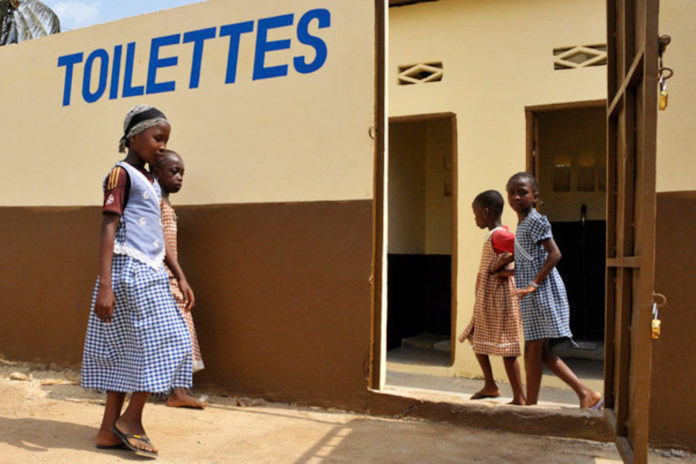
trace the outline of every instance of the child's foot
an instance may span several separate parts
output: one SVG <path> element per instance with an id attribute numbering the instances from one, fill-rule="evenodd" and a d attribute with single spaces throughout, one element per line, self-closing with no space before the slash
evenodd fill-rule
<path id="1" fill-rule="evenodd" d="M 100 429 L 97 436 L 95 440 L 95 444 L 97 448 L 102 449 L 115 449 L 119 448 L 122 444 L 121 439 L 117 436 L 110 430 L 104 430 Z"/>
<path id="2" fill-rule="evenodd" d="M 495 388 L 488 389 L 484 387 L 484 388 L 477 392 L 473 394 L 470 398 L 472 400 L 484 399 L 489 398 L 495 398 L 500 396 L 500 392 L 499 389 Z"/>
<path id="3" fill-rule="evenodd" d="M 603 404 L 603 398 L 601 393 L 596 391 L 588 390 L 583 396 L 580 400 L 580 407 L 584 409 L 600 409 Z"/>
<path id="4" fill-rule="evenodd" d="M 526 400 L 523 398 L 519 399 L 514 399 L 510 402 L 506 404 L 513 405 L 518 405 L 522 406 L 526 405 Z"/>
<path id="5" fill-rule="evenodd" d="M 202 409 L 206 407 L 207 403 L 202 402 L 191 396 L 187 392 L 184 388 L 174 388 L 170 394 L 167 400 L 167 406 L 172 407 L 178 407 L 189 408 Z"/>
<path id="6" fill-rule="evenodd" d="M 118 437 L 125 446 L 135 452 L 135 454 L 143 457 L 156 458 L 158 454 L 158 450 L 153 446 L 149 438 L 142 427 L 127 423 L 121 418 L 117 420 L 112 429 L 113 433 Z"/>

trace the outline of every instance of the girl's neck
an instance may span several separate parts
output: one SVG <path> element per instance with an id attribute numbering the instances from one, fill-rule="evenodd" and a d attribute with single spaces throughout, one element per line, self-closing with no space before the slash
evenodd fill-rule
<path id="1" fill-rule="evenodd" d="M 497 228 L 502 226 L 502 223 L 500 218 L 497 218 L 489 223 L 487 226 L 488 230 L 491 231 Z"/>
<path id="2" fill-rule="evenodd" d="M 171 206 L 171 204 L 169 198 L 169 192 L 163 189 L 161 189 L 162 194 L 162 198 L 165 202 Z"/>
<path id="3" fill-rule="evenodd" d="M 126 162 L 137 168 L 144 169 L 145 163 L 137 154 L 129 149 L 128 153 L 124 160 Z"/>
<path id="4" fill-rule="evenodd" d="M 518 212 L 517 211 L 518 219 L 518 223 L 523 221 L 529 214 L 534 208 L 533 206 L 528 209 L 529 210 Z"/>

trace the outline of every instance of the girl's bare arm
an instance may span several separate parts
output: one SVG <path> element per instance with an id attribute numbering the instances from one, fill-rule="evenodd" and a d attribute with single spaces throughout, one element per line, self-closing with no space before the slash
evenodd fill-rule
<path id="1" fill-rule="evenodd" d="M 94 310 L 97 316 L 104 322 L 111 322 L 113 317 L 114 303 L 114 297 L 112 285 L 112 265 L 114 240 L 117 227 L 120 220 L 120 216 L 108 213 L 103 215 L 102 225 L 100 238 L 99 261 L 99 285 Z"/>
<path id="2" fill-rule="evenodd" d="M 184 297 L 186 304 L 185 311 L 190 311 L 193 307 L 195 303 L 195 296 L 193 291 L 189 285 L 182 269 L 169 246 L 169 245 L 165 240 L 165 263 L 177 279 L 181 291 Z"/>

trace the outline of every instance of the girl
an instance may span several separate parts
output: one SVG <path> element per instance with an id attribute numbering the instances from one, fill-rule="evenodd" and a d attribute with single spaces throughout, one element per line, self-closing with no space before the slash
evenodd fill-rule
<path id="1" fill-rule="evenodd" d="M 158 452 L 149 439 L 142 425 L 142 412 L 150 392 L 166 392 L 175 387 L 191 386 L 191 344 L 187 328 L 169 289 L 169 280 L 163 265 L 163 258 L 176 276 L 189 308 L 194 304 L 194 295 L 176 259 L 166 245 L 163 237 L 159 204 L 160 188 L 144 167 L 146 163 L 153 165 L 165 149 L 171 129 L 164 114 L 151 106 L 138 105 L 128 113 L 124 122 L 124 133 L 119 146 L 121 152 L 128 148 L 127 156 L 113 168 L 103 183 L 105 194 L 99 258 L 99 275 L 94 289 L 83 355 L 82 387 L 108 392 L 102 423 L 96 441 L 97 448 L 113 448 L 124 446 L 143 456 L 154 458 Z M 126 411 L 122 413 L 125 396 L 130 391 L 131 398 Z"/>
<path id="2" fill-rule="evenodd" d="M 602 407 L 603 401 L 601 394 L 585 386 L 568 366 L 549 349 L 549 338 L 572 337 L 569 327 L 569 307 L 564 285 L 558 272 L 555 267 L 561 258 L 561 254 L 553 238 L 549 221 L 534 208 L 538 195 L 538 183 L 532 175 L 522 172 L 512 175 L 507 184 L 508 201 L 519 217 L 515 243 L 515 274 L 525 339 L 525 365 L 527 388 L 527 404 L 537 404 L 541 381 L 543 364 L 575 391 L 583 408 L 598 409 Z"/>
<path id="3" fill-rule="evenodd" d="M 174 258 L 178 260 L 177 233 L 177 217 L 169 199 L 170 193 L 176 193 L 181 189 L 185 169 L 183 159 L 174 151 L 166 150 L 155 166 L 153 172 L 162 190 L 161 208 L 164 237 Z M 186 322 L 192 344 L 193 372 L 201 371 L 204 367 L 191 312 L 186 309 L 186 301 L 176 278 L 172 271 L 167 267 L 171 291 L 175 299 L 178 308 Z M 189 395 L 186 389 L 177 387 L 173 389 L 168 398 L 167 405 L 173 407 L 184 407 L 202 409 L 208 405 Z"/>
<path id="4" fill-rule="evenodd" d="M 514 237 L 501 222 L 504 200 L 498 191 L 488 190 L 478 195 L 472 204 L 476 225 L 481 229 L 488 228 L 489 232 L 484 243 L 480 266 L 476 281 L 474 310 L 472 320 L 460 336 L 459 341 L 469 340 L 484 374 L 485 383 L 483 389 L 471 396 L 472 400 L 497 397 L 501 394 L 493 377 L 489 355 L 503 356 L 504 365 L 513 391 L 513 399 L 511 404 L 524 405 L 525 401 L 517 358 L 520 354 L 520 339 L 521 323 L 518 303 L 514 295 L 514 278 L 511 271 L 504 268 L 513 260 L 514 244 Z"/>

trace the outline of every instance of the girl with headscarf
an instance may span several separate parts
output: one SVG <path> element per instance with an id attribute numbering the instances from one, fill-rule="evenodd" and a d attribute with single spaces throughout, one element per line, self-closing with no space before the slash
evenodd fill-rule
<path id="1" fill-rule="evenodd" d="M 168 275 L 164 266 L 165 261 L 176 277 L 189 309 L 194 303 L 194 295 L 175 256 L 171 253 L 163 237 L 160 208 L 161 191 L 157 182 L 144 167 L 146 163 L 153 167 L 165 150 L 171 127 L 164 114 L 155 108 L 139 104 L 126 115 L 119 150 L 128 154 L 110 172 L 104 181 L 104 197 L 99 259 L 99 273 L 93 293 L 82 363 L 82 387 L 107 392 L 107 397 L 103 420 L 95 442 L 98 448 L 126 447 L 142 457 L 156 457 L 158 452 L 151 442 L 142 425 L 142 411 L 150 393 L 165 393 L 174 388 L 190 388 L 192 373 L 191 343 L 187 327 L 170 291 Z M 122 412 L 127 392 L 132 394 L 126 410 Z"/>

